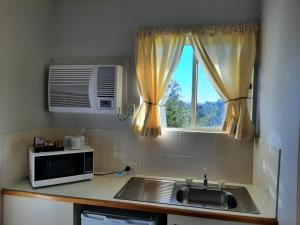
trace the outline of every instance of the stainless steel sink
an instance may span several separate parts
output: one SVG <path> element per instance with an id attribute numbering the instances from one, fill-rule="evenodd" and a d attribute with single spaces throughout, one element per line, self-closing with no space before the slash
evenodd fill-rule
<path id="1" fill-rule="evenodd" d="M 177 201 L 183 204 L 188 205 L 199 207 L 208 208 L 213 208 L 225 210 L 232 209 L 237 207 L 237 202 L 234 196 L 230 193 L 226 191 L 220 190 L 208 189 L 193 187 L 183 187 L 177 191 L 176 197 Z"/>
<path id="2" fill-rule="evenodd" d="M 258 214 L 259 212 L 247 190 L 245 187 L 237 186 L 226 186 L 225 188 L 219 189 L 217 185 L 209 184 L 207 188 L 204 188 L 199 184 L 187 186 L 185 182 L 180 182 L 168 180 L 155 179 L 136 177 L 132 177 L 127 183 L 115 196 L 116 199 L 149 202 L 182 206 L 206 208 L 213 209 Z"/>
<path id="3" fill-rule="evenodd" d="M 132 177 L 127 183 L 117 194 L 114 198 L 118 199 L 131 200 L 147 202 L 168 203 L 171 201 L 173 189 L 175 184 L 175 181 L 164 180 L 156 179 L 152 179 L 136 177 Z"/>

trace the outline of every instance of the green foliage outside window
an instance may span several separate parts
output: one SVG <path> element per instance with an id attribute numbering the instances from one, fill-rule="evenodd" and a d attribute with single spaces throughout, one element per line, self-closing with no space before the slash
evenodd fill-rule
<path id="1" fill-rule="evenodd" d="M 167 127 L 183 128 L 191 126 L 190 125 L 190 119 L 191 110 L 186 107 L 186 103 L 180 100 L 181 88 L 177 82 L 173 80 L 169 83 L 167 94 L 168 95 L 167 100 L 165 105 L 166 111 L 167 123 Z"/>
<path id="2" fill-rule="evenodd" d="M 180 128 L 191 128 L 191 103 L 183 102 L 185 101 L 180 100 L 181 94 L 181 88 L 178 82 L 173 79 L 168 86 L 167 95 L 167 100 L 165 104 L 166 113 L 167 127 Z M 214 102 L 197 103 L 196 118 L 196 127 L 209 128 L 217 128 L 221 126 L 224 115 L 224 102 L 221 100 Z"/>

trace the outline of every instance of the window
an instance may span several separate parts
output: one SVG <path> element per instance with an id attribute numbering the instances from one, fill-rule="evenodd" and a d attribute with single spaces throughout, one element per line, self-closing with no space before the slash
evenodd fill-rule
<path id="1" fill-rule="evenodd" d="M 161 109 L 162 127 L 179 128 L 220 129 L 224 118 L 225 110 L 224 103 L 214 88 L 202 65 L 197 60 L 194 56 L 192 45 L 186 44 L 183 50 L 178 66 L 168 87 L 166 94 L 163 99 L 161 105 L 162 105 Z"/>
<path id="2" fill-rule="evenodd" d="M 179 63 L 170 83 L 166 93 L 161 103 L 161 111 L 160 109 L 162 127 L 175 128 L 199 129 L 208 130 L 206 129 L 220 130 L 222 125 L 225 114 L 225 109 L 226 105 L 217 92 L 211 82 L 210 79 L 203 66 L 194 56 L 193 47 L 189 44 L 185 44 Z M 252 98 L 248 102 L 249 114 L 252 118 Z M 251 87 L 249 90 L 249 96 L 253 96 L 253 91 Z"/>

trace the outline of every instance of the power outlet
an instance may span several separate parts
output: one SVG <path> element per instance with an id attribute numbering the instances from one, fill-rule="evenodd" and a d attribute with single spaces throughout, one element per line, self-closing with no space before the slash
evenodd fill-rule
<path id="1" fill-rule="evenodd" d="M 133 116 L 135 112 L 135 104 L 127 104 L 127 112 L 129 116 Z"/>
<path id="2" fill-rule="evenodd" d="M 126 165 L 130 167 L 130 169 L 129 173 L 132 174 L 137 174 L 138 170 L 138 164 L 136 163 L 129 163 Z"/>

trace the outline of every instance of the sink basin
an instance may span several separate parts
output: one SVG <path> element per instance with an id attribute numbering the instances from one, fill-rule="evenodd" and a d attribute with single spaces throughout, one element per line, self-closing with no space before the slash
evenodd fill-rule
<path id="1" fill-rule="evenodd" d="M 232 209 L 237 207 L 237 202 L 234 196 L 230 193 L 226 191 L 200 188 L 190 187 L 183 187 L 177 191 L 176 197 L 177 201 L 183 204 L 188 205 L 201 207 L 208 208 L 212 208 L 225 210 Z"/>
<path id="2" fill-rule="evenodd" d="M 234 186 L 226 185 L 226 188 L 219 189 L 217 185 L 209 184 L 207 189 L 204 189 L 201 184 L 197 184 L 188 187 L 185 182 L 180 182 L 176 181 L 159 179 L 136 177 L 132 177 L 113 198 L 117 199 L 165 204 L 190 207 L 208 208 L 211 209 L 231 211 L 258 214 L 259 212 L 246 188 L 241 186 Z"/>

